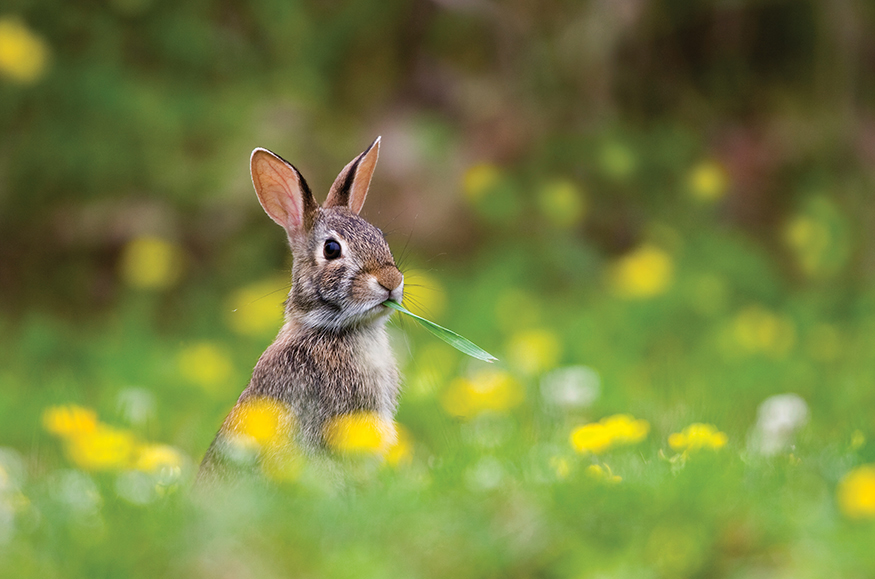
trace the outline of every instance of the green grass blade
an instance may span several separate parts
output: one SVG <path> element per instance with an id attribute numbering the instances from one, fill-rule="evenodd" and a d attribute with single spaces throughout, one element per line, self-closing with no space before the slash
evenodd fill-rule
<path id="1" fill-rule="evenodd" d="M 496 358 L 464 337 L 448 329 L 436 324 L 409 311 L 396 301 L 388 300 L 382 304 L 414 318 L 433 334 L 458 350 L 468 355 L 483 361 L 491 363 L 498 360 Z"/>

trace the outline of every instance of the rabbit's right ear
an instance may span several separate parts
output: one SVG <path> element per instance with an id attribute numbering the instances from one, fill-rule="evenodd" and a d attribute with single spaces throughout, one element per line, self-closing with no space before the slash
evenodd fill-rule
<path id="1" fill-rule="evenodd" d="M 308 230 L 311 226 L 318 206 L 308 185 L 296 168 L 282 158 L 268 150 L 261 148 L 257 148 L 252 152 L 250 165 L 252 181 L 261 206 L 272 219 L 286 230 L 289 236 Z"/>

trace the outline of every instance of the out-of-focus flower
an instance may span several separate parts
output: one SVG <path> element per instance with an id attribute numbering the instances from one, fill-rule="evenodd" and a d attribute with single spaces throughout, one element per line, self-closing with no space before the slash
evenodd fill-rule
<path id="1" fill-rule="evenodd" d="M 83 469 L 99 471 L 120 469 L 128 467 L 132 462 L 136 446 L 135 437 L 129 432 L 100 423 L 93 431 L 76 435 L 68 438 L 66 447 L 68 455 L 72 462 Z"/>
<path id="2" fill-rule="evenodd" d="M 442 403 L 447 412 L 455 416 L 470 418 L 484 412 L 505 412 L 520 404 L 524 398 L 522 388 L 514 378 L 506 372 L 498 370 L 483 370 L 468 378 L 457 378 L 452 381 L 442 397 Z"/>
<path id="3" fill-rule="evenodd" d="M 752 451 L 762 455 L 771 456 L 788 449 L 792 445 L 796 432 L 808 422 L 809 411 L 806 402 L 799 396 L 795 394 L 782 394 L 769 397 L 759 405 L 757 422 L 752 431 L 749 440 L 749 446 Z"/>
<path id="4" fill-rule="evenodd" d="M 796 326 L 790 318 L 776 314 L 758 305 L 754 305 L 741 310 L 735 317 L 732 323 L 732 332 L 736 343 L 745 353 L 762 353 L 775 357 L 783 357 L 787 355 L 796 343 Z"/>
<path id="5" fill-rule="evenodd" d="M 165 471 L 174 471 L 178 472 L 182 467 L 185 459 L 180 451 L 174 447 L 162 444 L 144 444 L 137 448 L 136 458 L 133 464 L 133 468 L 148 473 L 155 473 Z"/>
<path id="6" fill-rule="evenodd" d="M 586 472 L 589 477 L 598 481 L 608 483 L 615 484 L 622 481 L 622 477 L 614 474 L 613 473 L 608 465 L 592 464 L 587 467 Z"/>
<path id="7" fill-rule="evenodd" d="M 559 456 L 554 456 L 549 459 L 549 464 L 556 477 L 561 480 L 567 479 L 571 471 L 570 463 L 567 458 Z"/>
<path id="8" fill-rule="evenodd" d="M 57 436 L 70 437 L 93 432 L 98 426 L 97 414 L 94 410 L 75 405 L 52 406 L 44 410 L 42 416 L 42 423 L 46 431 Z"/>
<path id="9" fill-rule="evenodd" d="M 645 244 L 620 258 L 609 268 L 608 275 L 612 286 L 619 296 L 630 299 L 643 299 L 660 295 L 666 292 L 672 284 L 674 275 L 674 263 L 670 254 L 660 248 L 653 245 Z"/>
<path id="10" fill-rule="evenodd" d="M 507 347 L 508 358 L 513 365 L 525 374 L 530 375 L 542 372 L 555 366 L 559 359 L 561 352 L 561 342 L 554 332 L 544 329 L 532 329 L 519 332 L 512 336 Z"/>
<path id="11" fill-rule="evenodd" d="M 436 279 L 424 274 L 416 272 L 405 276 L 404 293 L 404 301 L 413 312 L 420 313 L 430 319 L 437 319 L 446 310 L 446 294 L 444 289 Z"/>
<path id="12" fill-rule="evenodd" d="M 463 176 L 462 183 L 464 193 L 469 200 L 478 200 L 500 184 L 502 177 L 501 171 L 495 165 L 487 163 L 474 164 L 466 170 Z"/>
<path id="13" fill-rule="evenodd" d="M 233 372 L 233 367 L 230 360 L 230 354 L 220 345 L 210 342 L 200 342 L 188 346 L 179 352 L 177 359 L 180 372 L 184 378 L 208 391 L 215 392 L 227 383 Z"/>
<path id="14" fill-rule="evenodd" d="M 596 423 L 590 423 L 577 427 L 572 433 L 570 439 L 572 447 L 578 452 L 585 453 L 601 454 L 614 447 L 635 444 L 645 439 L 650 429 L 649 423 L 645 420 L 635 418 L 627 414 L 618 414 L 604 418 Z"/>
<path id="15" fill-rule="evenodd" d="M 617 141 L 613 141 L 605 144 L 601 149 L 599 157 L 600 164 L 603 172 L 612 178 L 619 180 L 624 180 L 630 177 L 635 171 L 637 167 L 637 160 L 633 151 L 624 143 Z"/>
<path id="16" fill-rule="evenodd" d="M 601 379 L 596 371 L 586 366 L 568 366 L 551 371 L 541 379 L 541 392 L 546 401 L 556 406 L 571 409 L 578 409 L 590 406 L 599 397 L 601 386 Z"/>
<path id="17" fill-rule="evenodd" d="M 254 397 L 239 403 L 232 412 L 228 431 L 231 435 L 233 444 L 247 448 L 260 449 L 283 445 L 289 437 L 287 435 L 291 430 L 293 419 L 292 414 L 281 401 L 265 397 Z"/>
<path id="18" fill-rule="evenodd" d="M 716 450 L 722 448 L 727 443 L 728 439 L 726 434 L 718 430 L 713 424 L 694 423 L 686 427 L 679 433 L 674 433 L 670 435 L 668 441 L 671 448 L 676 451 L 681 452 L 696 451 L 702 449 L 707 449 Z"/>
<path id="19" fill-rule="evenodd" d="M 801 211 L 786 222 L 783 231 L 784 242 L 793 254 L 801 271 L 810 277 L 821 277 L 834 274 L 844 268 L 850 254 L 851 244 L 847 220 L 837 206 L 824 194 L 807 199 Z"/>
<path id="20" fill-rule="evenodd" d="M 695 199 L 705 202 L 712 202 L 721 199 L 726 193 L 729 183 L 727 172 L 721 164 L 713 160 L 705 160 L 694 166 L 690 172 L 687 179 L 688 190 Z"/>
<path id="21" fill-rule="evenodd" d="M 587 207 L 585 197 L 576 184 L 569 180 L 556 180 L 543 184 L 537 194 L 538 205 L 542 214 L 553 225 L 560 228 L 568 228 L 579 224 L 585 216 Z"/>
<path id="22" fill-rule="evenodd" d="M 837 496 L 839 508 L 847 517 L 855 519 L 875 519 L 875 465 L 865 465 L 853 469 L 843 477 L 837 488 Z"/>
<path id="23" fill-rule="evenodd" d="M 287 279 L 272 278 L 253 283 L 234 292 L 228 302 L 228 313 L 227 320 L 231 329 L 240 334 L 251 336 L 263 336 L 269 334 L 276 333 L 283 321 L 283 303 L 286 299 L 289 283 Z"/>
<path id="24" fill-rule="evenodd" d="M 181 276 L 184 263 L 184 252 L 178 245 L 161 238 L 152 236 L 143 236 L 132 240 L 124 247 L 121 258 L 120 271 L 122 279 L 130 286 L 141 289 L 159 290 L 166 289 L 175 285 Z"/>
<path id="25" fill-rule="evenodd" d="M 363 453 L 368 454 L 385 453 L 398 441 L 398 435 L 394 423 L 373 412 L 359 412 L 335 417 L 326 424 L 324 436 L 330 448 L 336 451 L 347 453 Z"/>
<path id="26" fill-rule="evenodd" d="M 46 42 L 17 18 L 5 17 L 0 19 L 0 73 L 13 81 L 23 84 L 31 84 L 41 79 L 47 68 L 49 57 L 49 48 Z"/>

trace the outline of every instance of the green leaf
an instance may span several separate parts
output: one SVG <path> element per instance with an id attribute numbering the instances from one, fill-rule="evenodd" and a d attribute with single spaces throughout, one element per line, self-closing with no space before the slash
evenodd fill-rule
<path id="1" fill-rule="evenodd" d="M 418 321 L 428 330 L 436 336 L 455 348 L 464 353 L 475 358 L 491 363 L 498 360 L 496 358 L 467 339 L 460 335 L 452 331 L 434 323 L 411 312 L 398 303 L 392 300 L 383 301 L 384 306 L 389 307 L 414 318 Z"/>

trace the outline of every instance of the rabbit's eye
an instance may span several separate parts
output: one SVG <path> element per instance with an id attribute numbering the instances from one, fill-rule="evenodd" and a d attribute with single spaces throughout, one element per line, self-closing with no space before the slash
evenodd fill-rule
<path id="1" fill-rule="evenodd" d="M 323 250 L 324 257 L 329 260 L 338 259 L 341 255 L 341 246 L 339 242 L 333 239 L 330 239 L 325 242 Z"/>

